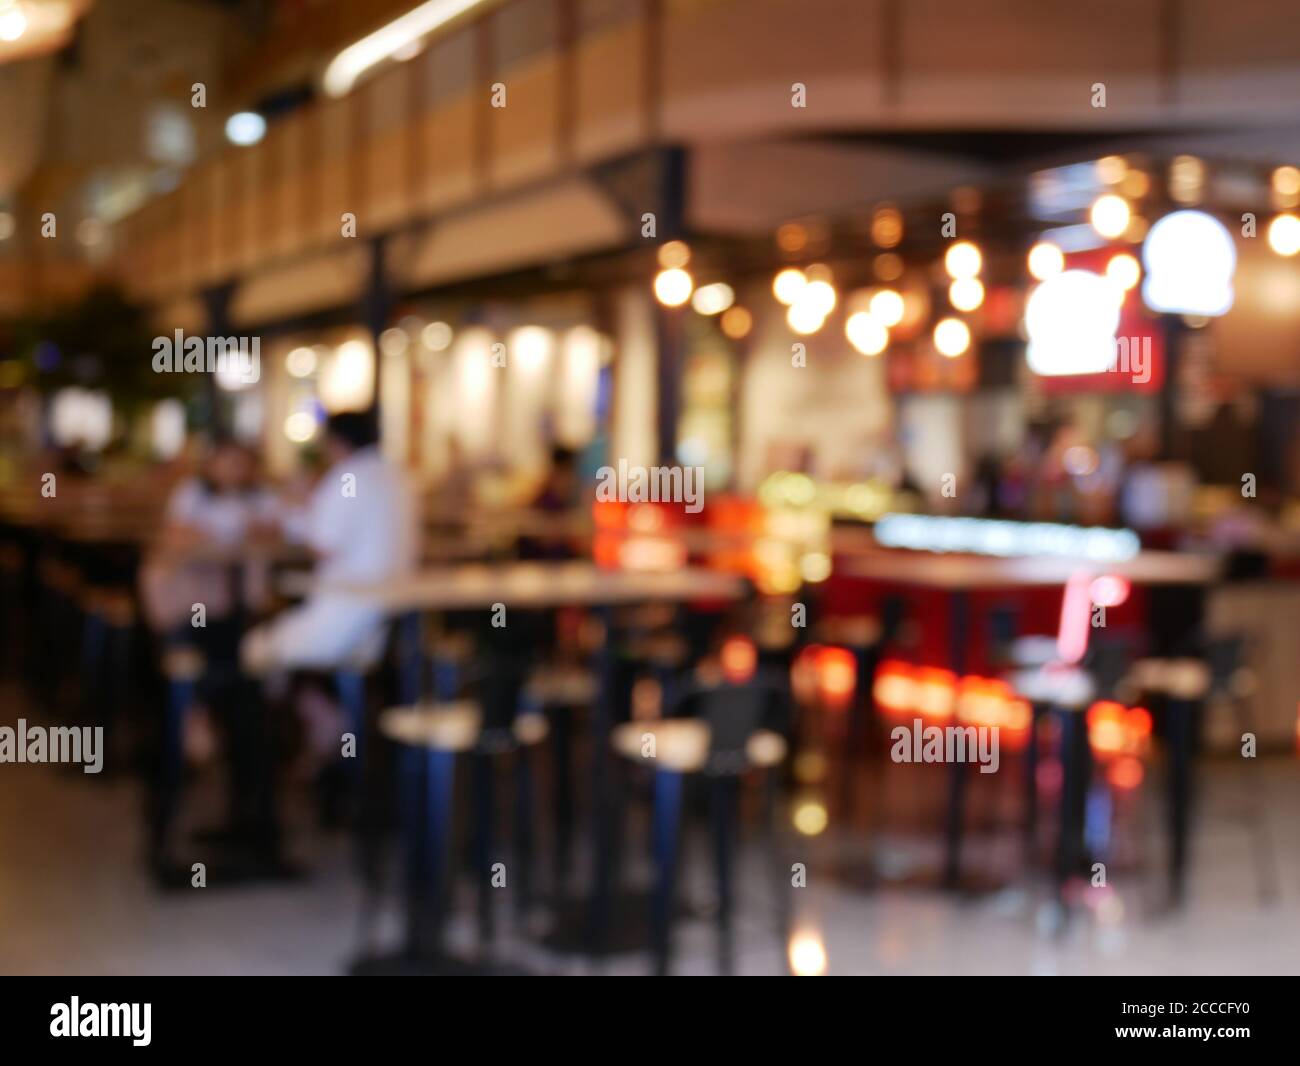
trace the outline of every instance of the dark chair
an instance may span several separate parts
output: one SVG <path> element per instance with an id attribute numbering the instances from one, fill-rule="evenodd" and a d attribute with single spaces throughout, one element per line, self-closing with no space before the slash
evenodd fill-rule
<path id="1" fill-rule="evenodd" d="M 755 684 L 700 687 L 684 693 L 672 719 L 626 723 L 616 729 L 612 739 L 616 751 L 634 763 L 641 763 L 653 771 L 653 847 L 656 876 L 651 915 L 655 972 L 662 974 L 669 972 L 686 780 L 693 775 L 706 781 L 709 791 L 712 836 L 718 894 L 718 953 L 720 970 L 730 972 L 734 962 L 733 933 L 735 882 L 735 849 L 738 835 L 740 778 L 751 767 L 769 771 L 784 760 L 787 748 L 785 738 L 765 726 L 772 718 L 779 695 L 768 685 Z M 783 944 L 787 926 L 786 893 L 781 890 L 780 865 L 775 846 L 775 775 L 769 772 L 767 804 L 768 835 L 777 878 L 778 924 Z"/>

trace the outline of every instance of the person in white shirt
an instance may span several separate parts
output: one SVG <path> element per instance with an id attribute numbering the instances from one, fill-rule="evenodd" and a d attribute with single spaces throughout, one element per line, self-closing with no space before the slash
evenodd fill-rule
<path id="1" fill-rule="evenodd" d="M 418 536 L 416 497 L 403 470 L 381 456 L 372 417 L 354 412 L 331 415 L 325 427 L 325 453 L 331 465 L 316 486 L 305 511 L 284 518 L 285 535 L 306 544 L 317 557 L 314 590 L 303 604 L 287 611 L 245 635 L 241 656 L 246 670 L 255 674 L 286 670 L 332 669 L 348 663 L 373 661 L 381 652 L 387 619 L 382 610 L 348 595 L 340 586 L 393 580 L 414 571 L 417 562 Z"/>
<path id="2" fill-rule="evenodd" d="M 229 437 L 218 437 L 209 445 L 200 473 L 180 482 L 169 497 L 159 535 L 141 569 L 141 589 L 146 617 L 152 628 L 161 633 L 190 629 L 192 605 L 203 603 L 208 620 L 227 620 L 239 604 L 257 598 L 261 575 L 244 568 L 232 575 L 231 567 L 220 559 L 222 552 L 236 553 L 249 537 L 273 530 L 279 518 L 276 497 L 259 481 L 256 455 L 246 446 Z"/>

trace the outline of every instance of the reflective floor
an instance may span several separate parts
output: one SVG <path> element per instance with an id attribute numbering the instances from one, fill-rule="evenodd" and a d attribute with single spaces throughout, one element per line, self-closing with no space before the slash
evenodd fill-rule
<path id="1" fill-rule="evenodd" d="M 1109 890 L 1082 889 L 1071 919 L 1062 926 L 1046 881 L 1023 872 L 1015 834 L 972 835 L 967 853 L 972 868 L 1009 878 L 1009 887 L 965 900 L 918 888 L 860 888 L 837 879 L 836 869 L 859 868 L 861 833 L 831 827 L 818 838 L 789 837 L 789 860 L 807 865 L 808 887 L 792 889 L 795 929 L 821 937 L 832 973 L 903 974 L 1171 974 L 1300 973 L 1300 835 L 1288 814 L 1300 805 L 1300 775 L 1292 758 L 1261 759 L 1246 777 L 1239 763 L 1206 762 L 1187 907 L 1172 915 L 1163 906 L 1162 838 L 1154 795 L 1126 843 L 1135 856 L 1152 856 L 1109 871 Z M 40 766 L 6 766 L 0 807 L 0 912 L 5 915 L 0 971 L 42 974 L 219 974 L 342 973 L 363 943 L 360 888 L 347 839 L 301 828 L 295 835 L 311 874 L 304 882 L 266 887 L 183 889 L 164 894 L 155 889 L 144 870 L 140 788 L 133 779 L 97 780 Z M 736 971 L 757 974 L 779 972 L 783 963 L 765 854 L 747 844 L 738 881 Z M 707 840 L 697 838 L 688 847 L 674 971 L 708 974 L 716 969 Z M 557 973 L 645 973 L 648 953 L 619 955 L 598 963 L 542 950 L 537 937 L 513 931 L 503 901 L 499 954 L 534 971 Z M 877 837 L 874 866 L 898 875 L 931 862 L 937 833 L 908 830 Z M 389 892 L 368 935 L 373 946 L 396 945 L 401 933 L 401 902 Z M 468 949 L 475 943 L 467 894 L 449 931 L 450 944 Z M 1272 812 L 1261 838 L 1242 817 L 1256 801 L 1249 784 Z M 194 806 L 215 808 L 216 788 L 208 781 L 198 787 Z M 631 877 L 645 876 L 644 864 L 631 863 Z M 644 827 L 632 824 L 629 835 L 644 840 Z M 1276 880 L 1276 899 L 1260 901 Z"/>

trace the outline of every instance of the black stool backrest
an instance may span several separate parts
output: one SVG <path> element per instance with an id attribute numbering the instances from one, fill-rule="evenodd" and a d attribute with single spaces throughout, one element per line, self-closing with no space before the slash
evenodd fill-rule
<path id="1" fill-rule="evenodd" d="M 1005 660 L 1009 658 L 1010 649 L 1018 634 L 1019 624 L 1019 610 L 1015 604 L 998 604 L 991 608 L 988 615 L 990 648 L 999 659 Z"/>
<path id="2" fill-rule="evenodd" d="M 881 643 L 888 643 L 893 641 L 898 634 L 905 620 L 906 612 L 906 602 L 903 597 L 896 595 L 888 595 L 881 602 Z"/>
<path id="3" fill-rule="evenodd" d="M 693 690 L 678 704 L 679 710 L 690 716 L 703 719 L 710 726 L 710 770 L 719 773 L 740 773 L 745 767 L 745 754 L 748 740 L 756 731 L 767 726 L 771 704 L 780 696 L 771 686 L 752 682 L 739 685 L 726 684 Z"/>
<path id="4" fill-rule="evenodd" d="M 482 711 L 484 730 L 509 730 L 518 712 L 529 666 L 529 656 L 523 654 L 513 655 L 502 653 L 493 653 L 484 656 L 483 673 L 476 683 L 477 692 Z"/>
<path id="5" fill-rule="evenodd" d="M 1097 641 L 1092 647 L 1087 658 L 1087 667 L 1095 685 L 1096 699 L 1113 699 L 1117 688 L 1127 672 L 1133 656 L 1131 648 L 1128 644 L 1115 641 Z"/>
<path id="6" fill-rule="evenodd" d="M 1229 690 L 1233 675 L 1244 665 L 1246 641 L 1243 635 L 1236 634 L 1215 638 L 1206 641 L 1204 650 L 1205 660 L 1211 674 L 1211 690 L 1218 692 L 1224 692 Z"/>

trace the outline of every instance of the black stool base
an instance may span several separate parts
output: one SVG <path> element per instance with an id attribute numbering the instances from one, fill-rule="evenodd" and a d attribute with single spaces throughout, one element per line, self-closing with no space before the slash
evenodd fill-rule
<path id="1" fill-rule="evenodd" d="M 652 890 L 619 890 L 610 901 L 607 927 L 599 945 L 593 935 L 591 898 L 572 898 L 557 902 L 554 906 L 551 929 L 539 940 L 544 948 L 563 954 L 602 957 L 644 952 L 652 946 Z M 693 918 L 698 916 L 696 910 L 683 901 L 677 905 L 678 918 Z"/>
<path id="2" fill-rule="evenodd" d="M 451 955 L 417 955 L 404 951 L 367 955 L 354 960 L 348 968 L 348 973 L 353 976 L 530 976 L 534 973 L 519 965 L 505 961 L 467 959 Z"/>
<path id="3" fill-rule="evenodd" d="M 949 881 L 940 867 L 922 868 L 900 876 L 890 876 L 884 873 L 868 858 L 839 864 L 827 870 L 825 877 L 839 884 L 860 891 L 870 892 L 886 889 L 917 889 L 947 892 L 958 896 L 975 897 L 993 894 L 1007 888 L 1007 882 L 993 875 L 974 872 L 963 872 L 954 883 Z"/>

